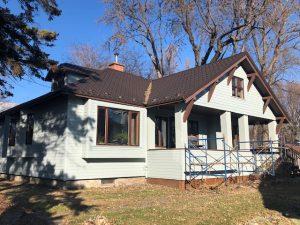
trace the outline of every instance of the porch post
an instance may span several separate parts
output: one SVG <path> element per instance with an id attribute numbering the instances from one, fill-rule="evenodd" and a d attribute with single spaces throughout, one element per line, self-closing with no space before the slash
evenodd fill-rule
<path id="1" fill-rule="evenodd" d="M 155 147 L 155 119 L 153 115 L 149 112 L 149 110 L 148 109 L 147 116 L 147 135 L 148 149 L 154 149 Z"/>
<path id="2" fill-rule="evenodd" d="M 238 118 L 239 141 L 242 142 L 248 142 L 246 143 L 241 143 L 240 146 L 241 149 L 249 150 L 250 148 L 250 143 L 249 126 L 248 115 L 242 115 L 242 116 Z"/>
<path id="3" fill-rule="evenodd" d="M 233 146 L 232 141 L 232 131 L 231 116 L 231 112 L 229 112 L 227 111 L 220 115 L 221 129 L 221 131 L 223 135 L 225 141 L 227 145 L 229 145 L 231 147 Z"/>
<path id="4" fill-rule="evenodd" d="M 269 121 L 268 126 L 269 140 L 274 140 L 272 141 L 276 140 L 277 142 L 278 138 L 278 135 L 276 133 L 276 128 L 277 124 L 276 120 L 270 122 Z"/>
<path id="5" fill-rule="evenodd" d="M 183 120 L 185 109 L 184 104 L 180 104 L 180 103 L 175 105 L 175 138 L 176 148 L 184 148 L 187 146 L 188 142 L 188 134 L 187 127 L 188 119 L 185 123 Z"/>

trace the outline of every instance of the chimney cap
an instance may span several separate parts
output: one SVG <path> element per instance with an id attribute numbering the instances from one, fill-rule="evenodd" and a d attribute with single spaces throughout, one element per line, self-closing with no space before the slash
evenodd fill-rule
<path id="1" fill-rule="evenodd" d="M 124 72 L 125 68 L 125 66 L 119 63 L 116 62 L 112 62 L 114 63 L 109 64 L 108 68 L 116 70 L 122 72 Z"/>

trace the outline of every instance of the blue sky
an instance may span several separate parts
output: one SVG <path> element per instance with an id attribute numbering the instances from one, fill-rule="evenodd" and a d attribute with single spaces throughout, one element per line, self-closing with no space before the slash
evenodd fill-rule
<path id="1" fill-rule="evenodd" d="M 48 21 L 47 16 L 42 13 L 36 15 L 36 25 L 40 28 L 56 31 L 59 35 L 54 47 L 44 49 L 49 53 L 51 58 L 60 62 L 61 63 L 69 61 L 69 56 L 72 45 L 81 43 L 90 44 L 94 46 L 99 46 L 105 42 L 112 32 L 112 28 L 104 25 L 98 22 L 104 10 L 101 0 L 57 0 L 58 6 L 62 11 L 62 15 L 56 18 L 52 21 Z M 34 78 L 27 77 L 21 81 L 13 81 L 14 90 L 13 91 L 14 96 L 8 99 L 10 102 L 21 103 L 37 97 L 50 91 L 50 83 Z M 191 49 L 187 48 L 183 48 L 180 50 L 181 58 L 180 64 L 184 64 L 185 59 L 189 58 L 193 62 L 193 57 Z M 12 2 L 9 2 L 9 7 L 13 10 L 17 10 L 16 1 Z M 300 80 L 300 76 L 298 74 L 296 80 Z"/>
<path id="2" fill-rule="evenodd" d="M 75 44 L 84 43 L 88 43 L 94 45 L 99 45 L 105 41 L 112 30 L 108 27 L 100 24 L 98 21 L 103 12 L 103 8 L 100 0 L 88 0 L 84 1 L 80 0 L 57 0 L 59 7 L 62 11 L 62 15 L 56 18 L 52 21 L 48 21 L 46 16 L 43 14 L 36 15 L 36 22 L 38 27 L 55 31 L 59 33 L 58 39 L 55 43 L 54 47 L 46 49 L 46 52 L 50 54 L 50 57 L 60 62 L 61 63 L 67 61 L 71 46 Z M 21 103 L 46 93 L 50 91 L 50 83 L 42 81 L 38 79 L 27 78 L 25 80 L 13 82 L 14 87 L 13 91 L 14 95 L 9 101 Z M 12 8 L 17 7 L 13 5 Z"/>

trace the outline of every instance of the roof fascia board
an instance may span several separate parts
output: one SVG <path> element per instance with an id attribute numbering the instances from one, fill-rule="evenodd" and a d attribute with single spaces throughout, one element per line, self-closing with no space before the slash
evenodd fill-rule
<path id="1" fill-rule="evenodd" d="M 290 118 L 289 117 L 286 113 L 284 109 L 283 109 L 281 105 L 277 100 L 278 99 L 274 98 L 273 93 L 274 92 L 270 91 L 270 87 L 267 86 L 264 80 L 264 79 L 261 74 L 258 70 L 255 64 L 253 64 L 251 59 L 247 56 L 249 55 L 247 53 L 246 58 L 248 62 L 255 71 L 257 74 L 257 76 L 260 80 L 263 85 L 266 89 L 268 91 L 269 95 L 273 97 L 273 100 L 284 116 L 286 118 L 287 122 L 290 122 Z"/>
<path id="2" fill-rule="evenodd" d="M 123 105 L 132 106 L 143 108 L 147 108 L 144 105 L 132 104 L 122 102 L 118 101 L 111 100 L 100 98 L 95 97 L 91 96 L 84 95 L 73 93 L 69 93 L 72 95 L 78 97 L 84 98 L 91 99 L 95 100 L 100 101 L 111 103 L 119 104 Z"/>
<path id="3" fill-rule="evenodd" d="M 197 96 L 200 93 L 212 85 L 235 67 L 237 67 L 242 61 L 246 59 L 253 69 L 257 75 L 258 78 L 265 88 L 271 97 L 272 96 L 273 96 L 273 92 L 271 92 L 269 86 L 268 88 L 262 77 L 260 72 L 258 70 L 253 64 L 249 58 L 248 54 L 247 54 L 223 72 L 218 76 L 204 86 L 199 89 L 193 94 L 192 95 L 185 98 L 185 102 L 187 103 Z M 273 98 L 273 99 L 275 103 L 282 113 L 288 122 L 290 122 L 290 120 L 288 116 L 285 112 L 281 106 L 274 97 Z"/>
<path id="4" fill-rule="evenodd" d="M 233 68 L 238 66 L 238 64 L 244 60 L 247 56 L 243 56 L 242 58 L 232 65 L 227 69 L 221 73 L 221 74 L 205 85 L 199 89 L 193 94 L 192 95 L 187 97 L 185 100 L 186 103 L 190 101 L 190 100 L 194 98 L 200 93 L 204 90 L 211 86 L 212 85 L 227 73 L 233 69 Z"/>
<path id="5" fill-rule="evenodd" d="M 14 112 L 28 106 L 41 103 L 45 101 L 45 100 L 50 98 L 50 99 L 57 96 L 61 94 L 63 94 L 67 95 L 69 93 L 62 91 L 64 90 L 60 90 L 55 92 L 50 92 L 44 95 L 40 96 L 36 98 L 20 104 L 6 110 L 1 112 L 0 115 L 0 117 L 6 114 Z"/>

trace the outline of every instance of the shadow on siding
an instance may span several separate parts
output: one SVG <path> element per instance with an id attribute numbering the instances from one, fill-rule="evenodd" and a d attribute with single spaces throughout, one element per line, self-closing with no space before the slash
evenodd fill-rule
<path id="1" fill-rule="evenodd" d="M 67 98 L 54 99 L 50 102 L 44 103 L 29 109 L 35 114 L 34 137 L 32 145 L 28 146 L 25 145 L 25 132 L 24 128 L 20 128 L 17 135 L 14 155 L 7 158 L 6 169 L 6 174 L 30 176 L 49 179 L 68 180 L 74 180 L 74 177 L 68 175 L 64 170 L 63 156 L 64 156 L 66 136 L 71 137 L 77 142 L 82 142 L 87 134 L 87 127 L 91 127 L 95 126 L 95 121 L 90 118 L 82 118 L 77 112 L 74 105 L 67 114 Z M 61 207 L 60 205 L 63 201 L 62 214 L 65 206 L 75 215 L 90 209 L 93 206 L 88 206 L 83 203 L 83 199 L 79 196 L 79 192 L 73 191 L 66 191 L 62 192 L 45 186 L 26 183 L 17 184 L 1 180 L 0 199 L 0 224 L 2 225 L 9 224 L 24 225 L 22 224 L 47 225 L 58 224 L 62 217 L 53 217 L 53 207 Z M 70 128 L 66 134 L 67 120 L 67 115 L 71 117 Z M 7 204 L 7 199 L 10 199 L 11 204 Z M 25 153 L 26 157 L 19 157 Z M 84 104 L 84 99 L 81 103 Z"/>

